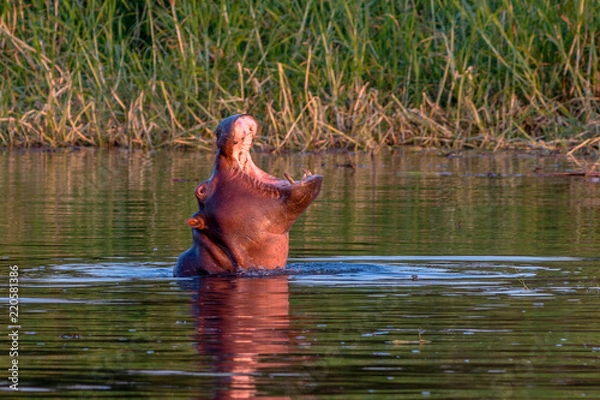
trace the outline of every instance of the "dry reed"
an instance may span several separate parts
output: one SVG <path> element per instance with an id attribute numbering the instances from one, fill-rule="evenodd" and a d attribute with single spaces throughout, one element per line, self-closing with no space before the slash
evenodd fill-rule
<path id="1" fill-rule="evenodd" d="M 249 111 L 265 123 L 259 145 L 269 150 L 373 149 L 403 145 L 492 149 L 521 146 L 597 151 L 600 141 L 600 67 L 600 3 L 587 0 L 548 1 L 498 0 L 491 1 L 437 0 L 332 2 L 323 0 L 293 1 L 289 0 L 240 3 L 166 0 L 55 1 L 51 2 L 17 0 L 0 5 L 0 146 L 125 146 L 151 149 L 182 146 L 211 148 L 216 124 L 225 115 Z"/>

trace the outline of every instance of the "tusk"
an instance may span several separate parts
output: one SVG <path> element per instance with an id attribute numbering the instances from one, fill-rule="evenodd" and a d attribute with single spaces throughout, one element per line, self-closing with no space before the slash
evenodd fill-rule
<path id="1" fill-rule="evenodd" d="M 311 176 L 313 175 L 311 171 L 307 169 L 303 168 L 301 169 L 303 170 L 305 175 L 307 176 Z"/>
<path id="2" fill-rule="evenodd" d="M 294 184 L 295 182 L 293 178 L 286 172 L 284 172 L 283 175 L 291 184 Z"/>

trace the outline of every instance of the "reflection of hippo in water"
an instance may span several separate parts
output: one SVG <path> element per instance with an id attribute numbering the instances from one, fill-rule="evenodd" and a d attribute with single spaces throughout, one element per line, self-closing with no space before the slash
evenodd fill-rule
<path id="1" fill-rule="evenodd" d="M 221 121 L 217 128 L 217 154 L 211 178 L 197 186 L 195 193 L 200 208 L 186 223 L 192 227 L 193 241 L 192 247 L 179 256 L 174 272 L 175 276 L 186 276 L 206 274 L 232 273 L 238 269 L 259 268 L 271 269 L 286 266 L 289 238 L 288 233 L 294 222 L 318 195 L 321 187 L 322 177 L 306 171 L 303 178 L 296 182 L 286 173 L 286 179 L 279 179 L 259 169 L 253 162 L 249 153 L 253 138 L 257 135 L 258 123 L 251 115 L 235 115 Z"/>
<path id="2" fill-rule="evenodd" d="M 290 347 L 296 345 L 294 339 L 297 335 L 290 329 L 288 276 L 281 276 L 254 278 L 209 276 L 195 280 L 199 286 L 193 290 L 195 300 L 191 305 L 197 325 L 197 350 L 203 357 L 198 359 L 200 374 L 206 377 L 202 387 L 205 393 L 212 393 L 211 398 L 218 399 L 246 399 L 262 397 L 258 387 L 267 375 L 270 389 L 277 385 L 284 385 L 285 393 L 294 390 L 303 390 L 304 385 L 292 386 L 285 375 L 269 376 L 271 371 L 289 370 L 293 362 Z M 212 391 L 207 384 L 213 382 Z M 311 360 L 303 359 L 300 365 Z M 281 399 L 290 397 L 277 397 Z"/>

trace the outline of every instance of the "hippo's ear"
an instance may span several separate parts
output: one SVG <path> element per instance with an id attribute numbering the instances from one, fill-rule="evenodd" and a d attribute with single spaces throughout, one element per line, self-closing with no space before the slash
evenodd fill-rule
<path id="1" fill-rule="evenodd" d="M 193 228 L 200 229 L 200 230 L 204 229 L 206 225 L 204 219 L 200 216 L 193 216 L 193 217 L 186 220 L 187 225 Z"/>

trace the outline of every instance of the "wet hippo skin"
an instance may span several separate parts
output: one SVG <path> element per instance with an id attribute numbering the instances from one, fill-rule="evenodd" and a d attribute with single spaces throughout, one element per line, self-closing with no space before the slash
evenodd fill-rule
<path id="1" fill-rule="evenodd" d="M 258 122 L 251 115 L 235 115 L 222 120 L 216 129 L 217 143 L 216 158 L 211 177 L 197 186 L 195 192 L 198 203 L 198 211 L 186 222 L 192 229 L 193 242 L 190 248 L 179 256 L 174 271 L 174 276 L 185 276 L 234 273 L 242 269 L 272 269 L 285 266 L 287 260 L 289 243 L 289 230 L 297 219 L 319 194 L 323 178 L 306 170 L 301 180 L 295 181 L 286 173 L 286 179 L 277 178 L 263 171 L 253 163 L 250 154 L 253 139 L 257 134 Z"/>

